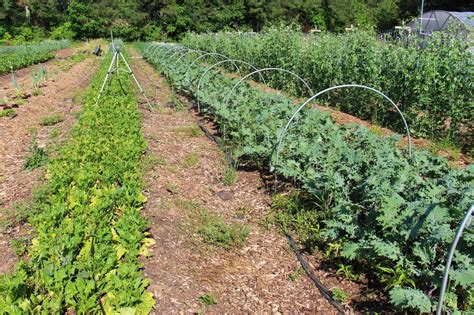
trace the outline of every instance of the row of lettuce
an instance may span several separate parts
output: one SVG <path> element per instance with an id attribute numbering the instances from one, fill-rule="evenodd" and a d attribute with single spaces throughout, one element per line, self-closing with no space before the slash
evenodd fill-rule
<path id="1" fill-rule="evenodd" d="M 359 125 L 337 125 L 328 113 L 309 108 L 302 111 L 291 126 L 284 142 L 278 164 L 275 158 L 275 151 L 280 133 L 295 110 L 294 100 L 280 94 L 263 92 L 246 84 L 239 85 L 226 108 L 224 99 L 238 80 L 212 70 L 202 82 L 202 89 L 196 90 L 199 81 L 211 59 L 203 59 L 189 68 L 194 56 L 177 53 L 179 45 L 143 44 L 141 48 L 146 59 L 166 75 L 175 88 L 199 100 L 203 112 L 210 115 L 224 134 L 226 149 L 236 161 L 261 166 L 272 165 L 276 173 L 287 178 L 310 194 L 319 209 L 317 226 L 311 241 L 338 249 L 335 253 L 347 262 L 364 265 L 368 274 L 375 274 L 379 282 L 389 278 L 403 279 L 390 287 L 390 301 L 400 309 L 428 312 L 434 309 L 444 268 L 445 256 L 464 213 L 474 201 L 474 166 L 463 169 L 452 169 L 446 160 L 415 149 L 411 159 L 398 141 L 400 136 L 381 138 Z M 474 310 L 474 238 L 472 233 L 466 233 L 455 256 L 448 296 L 450 310 Z"/>
<path id="2" fill-rule="evenodd" d="M 0 74 L 2 74 L 25 67 L 34 64 L 47 61 L 55 57 L 51 52 L 66 48 L 71 45 L 71 41 L 67 40 L 58 40 L 56 41 L 45 41 L 41 43 L 32 45 L 8 46 L 0 47 Z"/>
<path id="3" fill-rule="evenodd" d="M 46 176 L 47 182 L 35 202 L 35 212 L 28 220 L 34 230 L 26 261 L 19 261 L 12 275 L 3 275 L 0 279 L 0 308 L 4 314 L 57 314 L 75 312 L 79 314 L 111 313 L 146 314 L 150 312 L 154 304 L 153 295 L 145 290 L 149 282 L 143 279 L 139 256 L 147 253 L 147 247 L 153 240 L 146 235 L 147 221 L 141 217 L 141 209 L 146 199 L 142 192 L 142 172 L 140 160 L 146 148 L 146 142 L 142 133 L 137 103 L 127 76 L 119 72 L 108 86 L 99 103 L 95 105 L 97 94 L 111 59 L 108 55 L 90 85 L 85 98 L 83 112 L 78 123 L 73 129 L 70 141 L 59 150 L 56 157 L 48 163 Z"/>
<path id="4" fill-rule="evenodd" d="M 181 43 L 191 48 L 221 53 L 233 59 L 238 59 L 252 63 L 256 68 L 278 67 L 293 71 L 306 80 L 315 92 L 335 85 L 352 83 L 363 84 L 379 89 L 398 102 L 409 123 L 415 136 L 439 140 L 444 139 L 459 146 L 463 146 L 465 151 L 472 150 L 472 140 L 474 113 L 473 101 L 474 87 L 474 60 L 468 39 L 456 37 L 440 32 L 426 38 L 411 37 L 395 40 L 380 40 L 374 33 L 361 31 L 344 34 L 335 34 L 325 33 L 313 35 L 304 35 L 298 30 L 291 27 L 278 27 L 257 34 L 235 33 L 223 33 L 201 35 L 189 33 Z M 403 125 L 395 112 L 372 93 L 364 91 L 349 90 L 335 92 L 326 101 L 332 106 L 363 119 L 370 120 L 399 132 L 403 132 Z M 267 80 L 273 87 L 285 90 L 296 95 L 309 96 L 303 86 L 297 86 L 293 77 L 280 73 L 276 73 Z M 224 65 L 230 70 L 233 64 Z"/>

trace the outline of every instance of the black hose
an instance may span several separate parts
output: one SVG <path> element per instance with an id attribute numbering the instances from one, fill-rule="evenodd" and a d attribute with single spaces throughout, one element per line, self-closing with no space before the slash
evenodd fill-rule
<path id="1" fill-rule="evenodd" d="M 308 262 L 304 258 L 295 242 L 292 237 L 287 233 L 286 236 L 290 245 L 301 265 L 308 277 L 314 282 L 316 286 L 322 294 L 331 305 L 338 310 L 339 314 L 345 314 L 345 311 L 342 305 L 332 297 L 331 291 L 320 281 L 316 275 L 312 272 Z"/>
<path id="2" fill-rule="evenodd" d="M 329 303 L 337 310 L 339 314 L 345 314 L 345 310 L 341 304 L 333 298 L 331 291 L 324 285 L 312 271 L 310 266 L 301 253 L 298 247 L 290 234 L 286 234 L 289 243 L 297 258 L 308 277 L 314 282 L 316 286 Z M 221 141 L 212 135 L 205 125 L 201 121 L 197 124 L 205 134 L 207 138 L 216 143 L 219 147 L 223 148 Z M 226 149 L 225 151 L 227 158 L 228 158 Z"/>

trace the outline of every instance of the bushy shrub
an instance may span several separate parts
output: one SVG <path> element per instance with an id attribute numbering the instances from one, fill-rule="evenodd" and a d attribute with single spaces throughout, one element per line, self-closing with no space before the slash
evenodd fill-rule
<path id="1" fill-rule="evenodd" d="M 71 22 L 67 22 L 61 25 L 60 25 L 52 30 L 50 34 L 50 39 L 58 40 L 61 39 L 72 39 L 74 38 L 76 34 L 72 29 L 72 24 Z"/>

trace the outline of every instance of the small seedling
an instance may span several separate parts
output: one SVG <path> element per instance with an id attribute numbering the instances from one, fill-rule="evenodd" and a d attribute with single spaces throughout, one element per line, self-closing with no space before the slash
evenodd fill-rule
<path id="1" fill-rule="evenodd" d="M 63 121 L 65 119 L 60 115 L 53 115 L 44 117 L 43 118 L 40 123 L 41 126 L 50 126 L 55 125 Z"/>
<path id="2" fill-rule="evenodd" d="M 217 302 L 216 298 L 212 292 L 210 292 L 204 294 L 199 297 L 199 301 L 205 305 L 207 307 L 217 304 Z"/>

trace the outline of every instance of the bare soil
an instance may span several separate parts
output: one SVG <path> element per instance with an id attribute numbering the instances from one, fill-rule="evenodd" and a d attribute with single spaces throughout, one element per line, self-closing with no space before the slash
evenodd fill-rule
<path id="1" fill-rule="evenodd" d="M 136 58 L 132 64 L 140 81 L 149 95 L 153 95 L 158 105 L 156 112 L 151 112 L 145 103 L 141 104 L 143 131 L 148 142 L 147 160 L 156 161 L 146 173 L 146 193 L 148 200 L 143 213 L 150 220 L 151 232 L 157 243 L 151 248 L 152 256 L 144 260 L 144 274 L 151 282 L 149 289 L 157 300 L 156 314 L 185 313 L 282 313 L 332 314 L 336 311 L 324 298 L 308 277 L 297 273 L 300 265 L 283 235 L 271 227 L 265 227 L 262 223 L 270 210 L 271 198 L 258 171 L 238 171 L 236 184 L 230 186 L 224 185 L 223 180 L 226 163 L 221 149 L 202 133 L 191 135 L 184 131 L 197 127 L 198 117 L 194 111 L 177 112 L 167 106 L 171 100 L 171 92 L 163 78 L 155 74 L 154 70 L 144 60 Z M 222 217 L 227 224 L 242 223 L 249 227 L 251 231 L 243 246 L 227 250 L 204 242 L 196 232 L 199 222 L 196 208 L 206 209 L 210 214 Z M 321 269 L 314 271 L 329 289 L 339 288 L 355 296 L 361 291 L 356 284 L 340 279 L 331 271 Z M 207 293 L 214 293 L 217 304 L 206 307 L 198 298 Z M 198 164 L 191 167 L 185 162 L 191 154 L 198 157 Z M 132 50 L 132 55 L 138 57 L 138 53 Z"/>
<path id="2" fill-rule="evenodd" d="M 24 169 L 25 158 L 31 153 L 27 150 L 36 136 L 38 146 L 50 150 L 65 139 L 70 128 L 76 121 L 77 111 L 81 107 L 73 101 L 88 84 L 90 79 L 97 69 L 98 61 L 92 57 L 87 58 L 71 66 L 68 71 L 58 73 L 56 78 L 48 80 L 41 88 L 41 94 L 37 96 L 31 96 L 23 101 L 25 103 L 15 108 L 16 117 L 0 117 L 0 218 L 4 223 L 15 216 L 15 209 L 20 205 L 28 204 L 31 200 L 32 189 L 40 183 L 43 172 L 40 168 L 29 172 Z M 12 267 L 17 260 L 10 247 L 11 240 L 25 234 L 28 226 L 15 224 L 11 229 L 0 231 L 0 274 L 11 271 Z M 42 126 L 41 122 L 45 116 L 60 115 L 64 120 L 53 126 Z M 15 91 L 12 86 L 3 86 L 1 93 L 9 95 Z M 68 56 L 75 48 L 69 48 L 57 53 L 61 56 Z M 22 73 L 31 73 L 31 67 L 20 70 Z M 62 62 L 67 62 L 67 59 L 62 59 Z M 1 82 L 5 81 L 2 76 Z"/>

